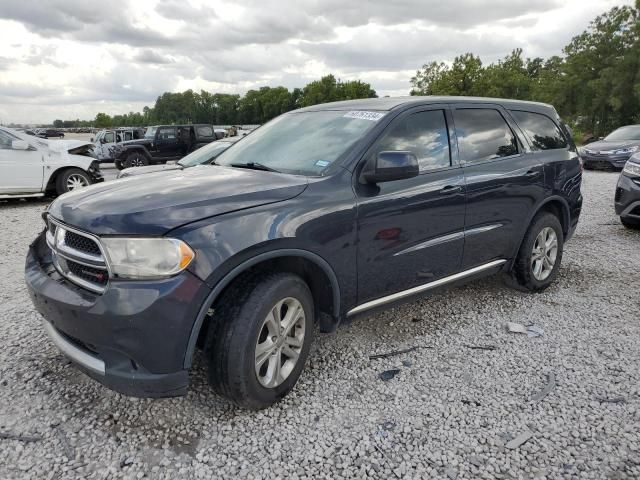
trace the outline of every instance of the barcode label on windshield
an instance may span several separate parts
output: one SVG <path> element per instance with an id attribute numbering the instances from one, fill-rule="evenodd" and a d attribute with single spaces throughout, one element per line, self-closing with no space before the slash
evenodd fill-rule
<path id="1" fill-rule="evenodd" d="M 366 120 L 371 121 L 377 121 L 383 117 L 384 113 L 368 111 L 350 111 L 343 116 L 346 118 L 350 118 Z"/>

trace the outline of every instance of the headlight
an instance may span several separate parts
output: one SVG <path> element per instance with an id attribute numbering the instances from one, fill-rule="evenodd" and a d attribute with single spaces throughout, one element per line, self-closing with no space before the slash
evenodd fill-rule
<path id="1" fill-rule="evenodd" d="M 162 238 L 111 238 L 107 237 L 101 239 L 108 259 L 108 263 L 113 275 L 120 278 L 141 279 L 160 278 L 172 276 L 184 270 L 191 262 L 195 256 L 193 250 L 184 242 L 178 239 Z"/>
<path id="2" fill-rule="evenodd" d="M 616 150 L 612 153 L 617 154 L 622 154 L 633 153 L 637 151 L 638 151 L 639 147 L 637 146 L 632 146 L 634 147 L 630 147 Z"/>
<path id="3" fill-rule="evenodd" d="M 640 164 L 631 161 L 627 161 L 627 162 L 624 167 L 623 172 L 625 174 L 629 176 L 636 177 L 640 177 Z"/>

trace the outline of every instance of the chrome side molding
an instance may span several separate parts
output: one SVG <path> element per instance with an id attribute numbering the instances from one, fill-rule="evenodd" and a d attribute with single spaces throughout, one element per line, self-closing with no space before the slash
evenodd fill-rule
<path id="1" fill-rule="evenodd" d="M 446 277 L 421 285 L 383 297 L 367 302 L 358 306 L 347 312 L 347 317 L 388 303 L 389 303 L 450 283 L 499 266 L 507 262 L 507 259 L 500 259 Z"/>

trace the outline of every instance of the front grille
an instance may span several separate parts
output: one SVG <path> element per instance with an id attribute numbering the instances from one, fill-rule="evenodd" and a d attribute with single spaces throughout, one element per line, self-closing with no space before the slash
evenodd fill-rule
<path id="1" fill-rule="evenodd" d="M 108 274 L 105 270 L 84 265 L 68 259 L 66 262 L 70 272 L 83 280 L 101 285 L 106 285 L 108 281 Z"/>
<path id="2" fill-rule="evenodd" d="M 68 226 L 48 216 L 47 227 L 47 242 L 52 251 L 52 256 L 54 265 L 60 274 L 70 281 L 81 287 L 96 293 L 103 293 L 109 281 L 109 272 L 106 261 L 102 255 L 98 238 Z"/>
<path id="3" fill-rule="evenodd" d="M 101 255 L 100 249 L 93 239 L 91 239 L 71 231 L 67 231 L 65 235 L 65 243 L 69 248 L 93 255 Z"/>

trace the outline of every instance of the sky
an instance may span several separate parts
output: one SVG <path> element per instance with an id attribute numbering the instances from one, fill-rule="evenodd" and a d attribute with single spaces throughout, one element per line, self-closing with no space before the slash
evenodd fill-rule
<path id="1" fill-rule="evenodd" d="M 468 52 L 480 55 L 484 63 L 495 61 L 519 46 L 527 57 L 558 55 L 573 36 L 583 31 L 592 19 L 616 5 L 631 4 L 633 0 L 365 0 L 221 0 L 213 1 L 187 0 L 0 0 L 0 123 L 50 123 L 55 119 L 92 119 L 100 111 L 111 115 L 141 110 L 165 91 L 206 90 L 213 92 L 242 94 L 250 89 L 265 86 L 303 87 L 307 83 L 330 73 L 343 80 L 359 79 L 370 83 L 379 95 L 408 95 L 410 79 L 421 65 L 433 61 L 451 62 L 456 55 Z"/>

